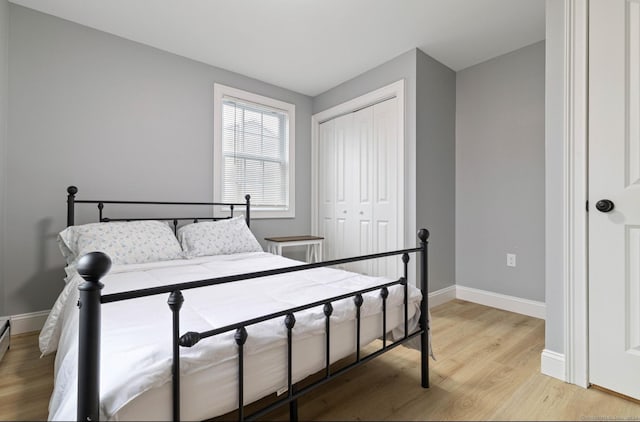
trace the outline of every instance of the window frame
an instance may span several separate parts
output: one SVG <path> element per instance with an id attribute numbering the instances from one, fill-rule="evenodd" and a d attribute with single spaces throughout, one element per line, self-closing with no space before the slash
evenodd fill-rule
<path id="1" fill-rule="evenodd" d="M 222 147 L 223 141 L 223 99 L 229 97 L 237 100 L 281 110 L 288 113 L 288 207 L 283 210 L 251 205 L 251 219 L 258 219 L 295 218 L 295 104 L 289 103 L 235 88 L 216 83 L 214 83 L 214 127 L 213 172 L 214 201 L 218 202 L 222 201 L 222 183 L 224 178 L 223 155 Z"/>

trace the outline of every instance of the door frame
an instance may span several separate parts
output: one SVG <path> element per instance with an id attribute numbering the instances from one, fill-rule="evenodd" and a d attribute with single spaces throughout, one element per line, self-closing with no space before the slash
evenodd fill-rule
<path id="1" fill-rule="evenodd" d="M 562 206 L 563 246 L 564 333 L 565 381 L 585 388 L 589 386 L 588 335 L 588 217 L 586 206 L 588 199 L 588 22 L 589 0 L 564 0 L 564 14 L 563 129 L 563 202 Z"/>
<path id="2" fill-rule="evenodd" d="M 311 130 L 312 128 L 311 161 L 312 172 L 311 181 L 311 234 L 318 235 L 318 203 L 319 197 L 318 182 L 318 158 L 319 124 L 346 114 L 351 113 L 395 97 L 398 101 L 398 163 L 396 163 L 398 178 L 398 224 L 400 228 L 399 239 L 401 245 L 405 245 L 405 234 L 406 230 L 405 221 L 405 188 L 406 184 L 405 165 L 405 146 L 406 142 L 405 133 L 405 81 L 402 79 L 395 82 L 320 112 L 312 115 Z M 415 204 L 415 197 L 413 203 Z"/>

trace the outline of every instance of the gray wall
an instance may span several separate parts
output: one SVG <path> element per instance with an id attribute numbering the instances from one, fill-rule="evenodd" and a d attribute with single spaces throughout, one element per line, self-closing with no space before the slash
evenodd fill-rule
<path id="1" fill-rule="evenodd" d="M 15 5 L 10 5 L 9 120 L 6 211 L 7 223 L 4 244 L 4 313 L 13 314 L 49 309 L 63 285 L 63 263 L 54 238 L 65 225 L 65 188 L 73 183 L 79 187 L 79 197 L 187 201 L 212 201 L 213 109 L 213 84 L 217 82 L 296 104 L 296 219 L 257 220 L 252 224 L 257 236 L 308 233 L 310 228 L 310 132 L 311 98 L 226 71 L 193 61 Z"/>
<path id="2" fill-rule="evenodd" d="M 564 62 L 564 3 L 556 0 L 546 0 L 546 44 L 545 133 L 545 191 L 546 207 L 545 211 L 546 229 L 546 253 L 545 294 L 546 302 L 545 349 L 564 354 L 564 292 L 563 281 L 564 277 L 563 248 L 563 218 L 561 205 L 566 201 L 562 185 L 564 154 L 563 138 L 564 126 L 563 122 Z"/>
<path id="3" fill-rule="evenodd" d="M 456 278 L 458 285 L 539 301 L 545 301 L 545 137 L 544 128 L 545 106 L 545 42 L 540 42 L 458 72 L 457 76 L 456 135 Z M 517 268 L 506 267 L 506 253 L 516 253 Z"/>
<path id="4" fill-rule="evenodd" d="M 430 231 L 430 289 L 435 291 L 455 284 L 455 202 L 456 158 L 455 154 L 456 72 L 417 49 L 417 107 L 416 126 L 417 227 L 427 227 Z"/>
<path id="5" fill-rule="evenodd" d="M 9 5 L 7 0 L 0 0 L 0 298 L 3 298 L 5 281 L 4 274 L 4 263 L 3 244 L 2 240 L 5 236 L 4 230 L 5 224 L 4 225 L 5 181 L 7 128 L 8 114 L 8 42 L 9 20 Z M 6 315 L 4 301 L 0 300 L 0 315 Z"/>

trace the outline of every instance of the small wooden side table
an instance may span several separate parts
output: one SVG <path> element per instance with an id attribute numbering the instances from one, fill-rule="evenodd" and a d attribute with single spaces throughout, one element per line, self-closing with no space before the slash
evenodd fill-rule
<path id="1" fill-rule="evenodd" d="M 266 237 L 267 245 L 267 252 L 282 255 L 282 251 L 283 247 L 298 246 L 306 246 L 306 261 L 309 263 L 322 261 L 322 245 L 324 238 L 322 237 L 307 235 L 303 235 L 301 236 L 273 237 Z"/>

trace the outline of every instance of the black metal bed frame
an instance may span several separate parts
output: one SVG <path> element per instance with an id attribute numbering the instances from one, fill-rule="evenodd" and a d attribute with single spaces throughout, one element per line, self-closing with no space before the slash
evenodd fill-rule
<path id="1" fill-rule="evenodd" d="M 429 231 L 421 228 L 417 233 L 420 243 L 419 247 L 275 269 L 135 290 L 105 295 L 100 294 L 103 287 L 101 280 L 111 268 L 111 259 L 103 252 L 90 252 L 78 260 L 77 271 L 85 282 L 79 285 L 80 297 L 78 302 L 79 312 L 78 394 L 77 411 L 77 421 L 99 421 L 101 309 L 102 304 L 168 293 L 167 303 L 172 313 L 172 380 L 173 420 L 180 421 L 180 347 L 192 347 L 203 339 L 234 330 L 234 337 L 238 350 L 238 417 L 240 421 L 256 419 L 288 403 L 290 420 L 298 421 L 298 398 L 344 373 L 417 336 L 421 335 L 421 384 L 424 389 L 429 387 L 428 349 L 429 327 L 427 320 L 428 300 L 428 271 L 427 252 Z M 232 324 L 203 332 L 189 331 L 180 336 L 180 310 L 184 301 L 182 291 L 202 287 L 366 260 L 401 255 L 405 273 L 397 280 Z M 260 322 L 283 317 L 287 333 L 287 395 L 250 415 L 244 415 L 244 363 L 243 348 L 248 336 L 246 327 Z M 319 306 L 323 307 L 325 318 L 325 362 L 324 377 L 300 389 L 292 381 L 292 358 L 293 328 L 296 322 L 294 313 Z M 331 372 L 330 347 L 330 321 L 333 310 L 332 302 L 353 297 L 356 314 L 356 354 L 354 362 L 335 371 Z M 182 205 L 229 206 L 232 217 L 234 206 L 245 206 L 246 223 L 250 226 L 250 196 L 246 194 L 246 204 L 186 202 L 76 200 L 77 188 L 71 185 L 67 190 L 67 226 L 75 225 L 75 204 L 97 204 L 99 212 L 99 221 L 172 220 L 175 232 L 179 221 L 217 220 L 231 217 L 193 217 L 110 219 L 103 216 L 104 204 L 161 205 Z M 361 318 L 360 309 L 363 303 L 363 294 L 375 291 L 381 291 L 383 327 L 381 335 L 383 347 L 362 358 L 360 348 Z M 404 293 L 404 337 L 392 343 L 387 342 L 387 319 L 386 300 L 388 296 L 388 287 L 402 284 Z M 422 295 L 418 330 L 408 334 L 408 266 L 410 253 L 419 253 L 420 271 L 420 288 Z"/>

